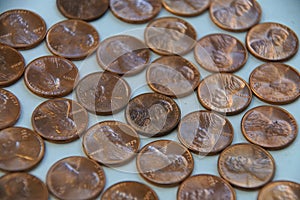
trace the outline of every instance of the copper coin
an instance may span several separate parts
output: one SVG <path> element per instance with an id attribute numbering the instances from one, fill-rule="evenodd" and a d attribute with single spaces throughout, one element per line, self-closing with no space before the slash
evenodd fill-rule
<path id="1" fill-rule="evenodd" d="M 162 136 L 167 134 L 171 132 L 178 124 L 180 120 L 181 114 L 180 108 L 174 100 L 166 96 L 160 94 L 154 93 L 145 93 L 135 97 L 131 99 L 126 108 L 125 113 L 125 117 L 128 124 L 132 126 L 137 132 L 145 136 L 150 137 Z"/>
<path id="2" fill-rule="evenodd" d="M 20 116 L 21 108 L 20 103 L 17 97 L 12 93 L 11 92 L 0 88 L 0 114 L 1 112 L 0 119 L 0 130 L 11 126 L 15 124 L 19 118 Z"/>
<path id="3" fill-rule="evenodd" d="M 49 98 L 62 97 L 67 95 L 72 92 L 77 80 L 79 73 L 77 67 L 70 61 L 61 57 L 55 56 L 44 56 L 36 59 L 29 63 L 26 68 L 24 76 L 25 83 L 28 89 L 35 94 L 39 96 Z"/>
<path id="4" fill-rule="evenodd" d="M 177 193 L 177 200 L 220 200 L 218 199 L 225 200 L 235 200 L 236 198 L 235 192 L 231 185 L 221 178 L 214 175 L 206 174 L 198 174 L 200 175 L 195 175 L 188 178 L 179 186 Z"/>
<path id="5" fill-rule="evenodd" d="M 146 67 L 150 60 L 150 51 L 143 42 L 134 37 L 127 35 L 118 35 L 106 39 L 102 41 L 97 51 L 97 60 L 99 64 L 103 69 L 117 74 L 124 75 L 134 75 L 142 71 Z"/>
<path id="6" fill-rule="evenodd" d="M 73 156 L 71 157 L 63 158 L 52 165 L 47 174 L 46 179 L 46 183 L 50 192 L 56 197 L 62 200 L 80 200 L 95 199 L 100 193 L 103 189 L 105 185 L 106 180 L 104 172 L 101 166 L 95 162 L 87 158 L 79 156 Z"/>
<path id="7" fill-rule="evenodd" d="M 45 139 L 54 142 L 70 142 L 79 138 L 85 130 L 88 124 L 88 115 L 86 110 L 78 103 L 72 100 L 63 98 L 48 100 L 42 103 L 34 110 L 31 118 L 33 129 L 40 135 Z"/>
<path id="8" fill-rule="evenodd" d="M 192 93 L 198 86 L 200 82 L 200 74 L 196 66 L 195 66 L 189 61 L 182 57 L 178 56 L 164 56 L 155 60 L 151 64 L 147 69 L 146 77 L 149 87 L 154 91 L 168 96 L 175 97 L 181 97 L 186 96 Z"/>
<path id="9" fill-rule="evenodd" d="M 298 71 L 290 66 L 282 63 L 265 63 L 253 70 L 250 76 L 249 81 L 250 86 L 254 94 L 260 99 L 266 102 L 274 104 L 285 104 L 290 103 L 296 100 L 300 95 L 300 75 Z"/>
<path id="10" fill-rule="evenodd" d="M 97 31 L 93 26 L 88 23 L 84 21 L 78 20 L 66 20 L 57 23 L 50 28 L 47 33 L 46 39 L 46 43 L 49 51 L 55 55 L 70 59 L 76 60 L 80 60 L 85 58 L 94 52 L 97 48 L 99 44 L 100 37 Z"/>
<path id="11" fill-rule="evenodd" d="M 132 23 L 144 23 L 149 21 L 158 15 L 162 7 L 161 1 L 159 0 L 121 0 L 123 1 L 117 0 L 110 0 L 110 9 L 112 12 L 114 16 L 125 22 Z"/>
<path id="12" fill-rule="evenodd" d="M 283 61 L 288 59 L 292 57 L 297 53 L 299 44 L 298 38 L 295 32 L 294 32 L 288 27 L 284 25 L 277 23 L 263 23 L 255 26 L 250 30 L 248 32 L 246 38 L 246 43 L 247 47 L 252 54 L 256 57 L 263 60 L 272 61 Z"/>
<path id="13" fill-rule="evenodd" d="M 259 192 L 257 200 L 299 200 L 300 198 L 300 184 L 298 183 L 293 182 L 289 181 L 275 181 L 273 182 L 272 182 L 263 187 Z"/>
<path id="14" fill-rule="evenodd" d="M 5 12 L 0 15 L 0 43 L 5 44 L 14 48 L 23 49 L 30 49 L 36 46 L 42 42 L 46 34 L 46 25 L 44 20 L 37 14 L 33 12 L 28 10 L 17 9 L 15 10 L 9 10 Z"/>
<path id="15" fill-rule="evenodd" d="M 192 173 L 194 166 L 194 161 L 191 153 L 185 147 L 174 141 L 168 140 L 156 140 L 156 141 L 149 143 L 143 147 L 137 156 L 137 160 L 136 162 L 138 171 L 142 177 L 151 182 L 155 184 L 164 185 L 177 185 L 185 179 Z"/>
<path id="16" fill-rule="evenodd" d="M 118 121 L 102 121 L 90 127 L 84 135 L 82 144 L 85 152 L 89 158 L 98 162 L 105 165 L 117 165 L 125 163 L 133 158 L 136 154 L 139 148 L 140 142 L 139 136 L 133 128 L 128 125 Z"/>
<path id="17" fill-rule="evenodd" d="M 176 15 L 188 17 L 190 17 L 198 15 L 202 13 L 208 8 L 210 4 L 210 0 L 174 0 L 162 0 L 162 3 L 165 9 L 170 12 Z"/>
<path id="18" fill-rule="evenodd" d="M 57 0 L 56 2 L 58 10 L 66 17 L 72 19 L 79 19 L 87 21 L 95 20 L 95 19 L 99 18 L 107 11 L 108 7 L 108 0 L 102 0 L 98 1 L 92 0 L 84 0 L 86 1 L 78 0 Z"/>
<path id="19" fill-rule="evenodd" d="M 178 138 L 181 143 L 189 149 L 195 152 L 199 153 L 203 155 L 213 155 L 218 153 L 224 149 L 231 144 L 234 135 L 233 128 L 229 120 L 222 116 L 216 113 L 208 111 L 195 111 L 183 117 L 180 122 L 178 128 Z"/>
<path id="20" fill-rule="evenodd" d="M 213 0 L 210 6 L 210 16 L 213 22 L 218 26 L 223 29 L 230 31 L 245 31 L 260 22 L 262 12 L 261 8 L 259 4 L 256 0 Z"/>
<path id="21" fill-rule="evenodd" d="M 130 97 L 131 91 L 130 87 L 126 80 L 122 78 L 117 75 L 107 72 L 97 72 L 89 74 L 82 79 L 81 79 L 76 88 L 76 92 L 77 100 L 90 112 L 94 113 L 98 115 L 108 115 L 119 112 L 121 110 L 126 106 L 129 101 Z"/>
<path id="22" fill-rule="evenodd" d="M 14 83 L 21 78 L 25 69 L 25 62 L 23 57 L 21 53 L 20 53 L 16 50 L 8 46 L 4 45 L 0 45 L 0 87 L 4 86 L 8 86 Z"/>
<path id="23" fill-rule="evenodd" d="M 197 35 L 196 31 L 193 26 L 186 21 L 182 19 L 175 17 L 162 17 L 164 18 L 159 18 L 149 23 L 145 30 L 144 34 L 145 40 L 146 45 L 156 53 L 162 55 L 172 55 L 176 54 L 179 55 L 183 55 L 187 53 L 192 50 L 192 49 L 196 43 L 196 39 Z"/>
<path id="24" fill-rule="evenodd" d="M 227 147 L 220 155 L 218 161 L 218 171 L 222 178 L 223 178 L 231 184 L 239 188 L 250 189 L 256 189 L 266 184 L 271 181 L 275 173 L 275 162 L 271 154 L 262 148 L 256 145 L 244 143 L 240 143 Z"/>
<path id="25" fill-rule="evenodd" d="M 281 108 L 272 106 L 259 106 L 250 110 L 244 115 L 242 120 L 241 125 L 242 132 L 245 138 L 250 142 L 271 150 L 281 149 L 286 147 L 292 143 L 295 139 L 297 135 L 298 131 L 296 120 L 292 115 L 285 110 Z"/>
<path id="26" fill-rule="evenodd" d="M 37 177 L 27 173 L 8 173 L 0 178 L 0 195 L 1 199 L 6 200 L 23 200 L 27 199 L 34 200 L 48 200 L 49 196 L 49 194 L 46 185 L 38 178 Z"/>
<path id="27" fill-rule="evenodd" d="M 204 37 L 199 40 L 196 45 L 194 51 L 194 57 L 201 67 L 209 71 L 214 72 L 234 72 L 238 70 L 245 65 L 246 61 L 247 63 L 248 55 L 247 50 L 243 43 L 236 38 L 230 35 L 226 34 L 218 33 L 220 34 L 211 34 Z"/>

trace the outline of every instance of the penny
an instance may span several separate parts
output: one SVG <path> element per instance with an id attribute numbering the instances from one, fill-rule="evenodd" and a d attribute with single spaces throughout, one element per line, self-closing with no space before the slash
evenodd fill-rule
<path id="1" fill-rule="evenodd" d="M 213 34 L 207 35 L 200 39 L 197 43 L 194 50 L 194 56 L 199 65 L 206 70 L 213 72 L 234 72 L 238 70 L 244 66 L 247 61 L 248 57 L 247 49 L 246 48 L 241 41 L 231 35 L 219 33 L 220 34 Z"/>
<path id="2" fill-rule="evenodd" d="M 187 17 L 190 17 L 199 15 L 205 11 L 209 6 L 210 4 L 210 0 L 175 0 L 177 1 L 171 0 L 162 0 L 162 3 L 165 9 L 170 12 L 176 15 Z"/>
<path id="3" fill-rule="evenodd" d="M 288 27 L 282 24 L 276 23 L 263 23 L 255 26 L 248 31 L 246 38 L 246 44 L 251 54 L 260 59 L 270 61 L 283 61 L 287 60 L 292 57 L 297 53 L 299 44 L 298 38 L 295 32 Z"/>
<path id="4" fill-rule="evenodd" d="M 58 98 L 56 99 L 48 100 L 44 102 L 37 106 L 33 112 L 31 120 L 33 128 L 40 136 L 49 141 L 54 142 L 61 143 L 61 142 L 65 143 L 70 142 L 77 139 L 82 135 L 86 128 L 88 124 L 88 114 L 86 110 L 78 103 L 72 100 L 63 98 Z"/>
<path id="5" fill-rule="evenodd" d="M 44 20 L 37 14 L 28 10 L 16 9 L 14 10 L 9 10 L 5 12 L 0 15 L 0 43 L 5 44 L 14 48 L 23 49 L 29 49 L 33 48 L 42 42 L 45 37 L 46 33 L 46 25 Z"/>
<path id="6" fill-rule="evenodd" d="M 166 96 L 160 94 L 154 93 L 145 93 L 140 95 L 139 95 L 130 100 L 125 110 L 125 116 L 127 123 L 133 127 L 139 134 L 149 137 L 153 137 L 162 136 L 167 134 L 171 132 L 178 124 L 180 120 L 181 114 L 180 108 L 174 100 Z"/>
<path id="7" fill-rule="evenodd" d="M 228 115 L 234 115 L 239 113 L 246 109 L 249 105 L 252 99 L 252 93 L 250 88 L 248 84 L 241 78 L 235 75 L 231 74 L 223 73 L 214 74 L 207 77 L 202 80 L 198 88 L 198 98 L 202 106 L 209 110 L 211 110 Z"/>
<path id="8" fill-rule="evenodd" d="M 271 154 L 262 148 L 256 145 L 244 143 L 235 144 L 226 148 L 220 155 L 218 161 L 218 171 L 222 178 L 223 178 L 231 184 L 239 188 L 250 189 L 256 189 L 261 187 L 266 184 L 272 180 L 275 173 L 275 162 Z"/>
<path id="9" fill-rule="evenodd" d="M 29 63 L 26 68 L 24 76 L 25 83 L 28 89 L 35 94 L 42 97 L 49 98 L 62 97 L 67 95 L 72 92 L 77 80 L 79 73 L 77 67 L 70 61 L 61 57 L 55 56 L 44 56 L 36 59 Z"/>
<path id="10" fill-rule="evenodd" d="M 119 112 L 126 106 L 130 99 L 131 90 L 129 85 L 126 80 L 112 73 L 106 72 L 97 72 L 89 74 L 82 79 L 81 79 L 76 88 L 76 94 L 78 102 L 84 106 L 89 112 L 94 113 L 98 115 L 108 115 Z"/>
<path id="11" fill-rule="evenodd" d="M 253 92 L 257 97 L 263 101 L 273 104 L 285 104 L 290 103 L 298 99 L 300 95 L 300 75 L 298 71 L 294 68 L 288 65 L 281 63 L 266 63 L 261 65 L 254 69 L 250 75 L 249 84 Z"/>
<path id="12" fill-rule="evenodd" d="M 226 30 L 231 31 L 245 31 L 257 24 L 260 20 L 262 11 L 259 3 L 255 0 L 216 0 L 211 2 L 210 9 L 210 16 L 213 22 L 219 27 Z"/>
<path id="13" fill-rule="evenodd" d="M 230 145 L 233 139 L 234 133 L 233 128 L 229 120 L 223 116 L 213 112 L 207 111 L 195 111 L 184 116 L 181 120 L 178 127 L 178 138 L 181 143 L 186 147 L 194 152 L 204 155 L 213 155 L 218 153 Z"/>
<path id="14" fill-rule="evenodd" d="M 20 103 L 17 97 L 12 93 L 11 92 L 0 88 L 0 114 L 1 112 L 0 119 L 0 130 L 14 125 L 18 120 L 20 116 L 21 108 Z"/>
<path id="15" fill-rule="evenodd" d="M 99 64 L 103 69 L 117 74 L 124 75 L 134 75 L 142 71 L 147 65 L 150 61 L 150 51 L 143 42 L 134 37 L 127 35 L 118 35 L 116 36 L 110 37 L 102 41 L 97 51 L 97 60 Z"/>
<path id="16" fill-rule="evenodd" d="M 158 93 L 177 98 L 177 97 L 181 97 L 186 96 L 194 92 L 194 91 L 198 86 L 200 82 L 200 74 L 196 66 L 195 66 L 189 61 L 182 57 L 178 56 L 163 56 L 153 61 L 147 69 L 146 76 L 147 82 L 150 88 L 154 91 Z"/>
<path id="17" fill-rule="evenodd" d="M 177 185 L 185 179 L 192 173 L 194 166 L 194 161 L 191 153 L 185 147 L 174 141 L 168 140 L 156 140 L 156 141 L 149 143 L 142 148 L 137 156 L 137 169 L 141 176 L 152 183 L 160 185 Z"/>
<path id="18" fill-rule="evenodd" d="M 97 31 L 93 26 L 86 22 L 81 20 L 77 20 L 67 20 L 59 22 L 50 28 L 47 33 L 46 40 L 46 44 L 50 52 L 55 55 L 70 59 L 76 60 L 80 60 L 85 58 L 94 52 L 97 48 L 99 44 L 100 37 Z"/>
<path id="19" fill-rule="evenodd" d="M 164 18 L 159 18 L 155 20 L 148 24 L 144 32 L 145 42 L 148 47 L 156 53 L 162 55 L 183 55 L 191 51 L 194 46 L 196 42 L 197 33 L 193 26 L 186 21 L 182 19 L 175 17 L 162 17 Z"/>
<path id="20" fill-rule="evenodd" d="M 270 183 L 265 186 L 259 191 L 257 200 L 299 200 L 300 198 L 300 184 L 298 183 L 293 182 L 289 181 L 275 181 Z"/>
<path id="21" fill-rule="evenodd" d="M 98 197 L 100 193 L 103 189 L 105 185 L 106 180 L 105 176 L 104 171 L 100 165 L 93 161 L 87 158 L 79 156 L 72 156 L 60 160 L 53 164 L 47 173 L 46 179 L 46 183 L 50 192 L 56 197 L 62 200 L 72 199 L 73 200 L 79 200 L 94 199 Z"/>
<path id="22" fill-rule="evenodd" d="M 292 115 L 285 110 L 281 108 L 273 106 L 258 106 L 250 110 L 244 115 L 242 119 L 241 126 L 242 132 L 245 138 L 250 142 L 271 150 L 281 149 L 286 147 L 292 143 L 296 138 L 298 131 L 296 120 Z"/>
<path id="23" fill-rule="evenodd" d="M 138 135 L 134 129 L 128 125 L 118 121 L 103 121 L 94 125 L 87 130 L 83 137 L 83 145 L 84 151 L 87 155 L 91 159 L 105 165 L 119 165 L 127 162 L 133 158 L 136 154 L 139 148 L 140 140 Z"/>

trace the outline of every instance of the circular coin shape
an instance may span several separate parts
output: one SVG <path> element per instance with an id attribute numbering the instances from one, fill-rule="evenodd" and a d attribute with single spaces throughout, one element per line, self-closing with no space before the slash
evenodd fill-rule
<path id="1" fill-rule="evenodd" d="M 150 51 L 143 42 L 134 37 L 127 35 L 118 35 L 106 39 L 102 41 L 97 51 L 97 60 L 99 64 L 103 69 L 117 74 L 124 75 L 134 75 L 142 71 L 146 67 L 150 60 Z"/>
<path id="2" fill-rule="evenodd" d="M 223 178 L 231 184 L 239 188 L 250 189 L 256 189 L 261 187 L 271 181 L 275 173 L 275 162 L 271 154 L 262 148 L 256 145 L 244 143 L 240 143 L 227 147 L 220 155 L 218 161 L 218 171 L 222 178 Z"/>
<path id="3" fill-rule="evenodd" d="M 97 72 L 95 73 L 89 74 L 82 79 L 81 79 L 76 88 L 76 95 L 79 102 L 81 104 L 90 112 L 99 115 L 108 115 L 119 112 L 121 110 L 126 106 L 130 99 L 130 95 L 131 91 L 130 87 L 126 80 L 112 73 L 106 72 Z"/>
<path id="4" fill-rule="evenodd" d="M 154 91 L 168 96 L 175 97 L 181 97 L 186 96 L 192 93 L 200 83 L 200 74 L 197 68 L 190 62 L 182 57 L 178 56 L 163 56 L 153 61 L 147 69 L 146 76 L 147 82 L 150 88 Z"/>
<path id="5" fill-rule="evenodd" d="M 17 9 L 15 10 L 9 10 L 5 12 L 0 15 L 0 43 L 5 44 L 14 48 L 23 49 L 30 49 L 36 46 L 41 43 L 44 38 L 46 34 L 46 25 L 44 20 L 37 14 L 33 12 L 28 10 Z"/>
<path id="6" fill-rule="evenodd" d="M 85 130 L 88 124 L 88 114 L 86 110 L 78 103 L 72 100 L 63 98 L 56 99 L 48 100 L 42 103 L 34 110 L 31 118 L 33 129 L 40 135 L 45 139 L 51 141 L 51 142 L 64 143 L 70 142 L 79 138 Z"/>
<path id="7" fill-rule="evenodd" d="M 97 31 L 93 26 L 86 22 L 81 20 L 66 20 L 57 23 L 51 27 L 48 31 L 46 38 L 46 44 L 50 52 L 55 55 L 70 59 L 76 60 L 80 60 L 85 58 L 95 51 L 99 44 L 99 39 L 100 41 L 99 35 Z"/>
<path id="8" fill-rule="evenodd" d="M 142 135 L 149 137 L 154 137 L 161 136 L 165 135 L 169 133 L 176 127 L 180 120 L 181 114 L 179 107 L 174 100 L 166 96 L 160 94 L 154 93 L 146 93 L 137 96 L 130 100 L 126 108 L 125 112 L 125 116 L 127 123 L 133 127 L 136 131 Z"/>
<path id="9" fill-rule="evenodd" d="M 175 0 L 177 1 L 171 0 L 162 0 L 162 3 L 165 9 L 172 13 L 176 15 L 188 17 L 190 17 L 198 15 L 202 13 L 208 8 L 210 4 L 210 0 Z"/>
<path id="10" fill-rule="evenodd" d="M 263 187 L 259 192 L 257 200 L 299 200 L 300 198 L 300 184 L 294 182 L 288 181 L 276 181 L 272 182 Z"/>
<path id="11" fill-rule="evenodd" d="M 241 112 L 247 108 L 250 103 L 252 99 L 252 93 L 250 88 L 248 84 L 241 78 L 235 75 L 231 74 L 223 73 L 218 74 L 214 74 L 209 76 L 202 80 L 198 88 L 198 97 L 200 102 L 202 106 L 209 110 L 211 110 L 228 115 L 232 115 L 237 114 Z"/>
<path id="12" fill-rule="evenodd" d="M 257 97 L 263 101 L 274 104 L 285 104 L 290 103 L 296 100 L 300 95 L 300 75 L 298 71 L 290 66 L 282 63 L 266 63 L 259 66 L 253 70 L 250 76 L 249 80 L 249 84 L 253 92 Z"/>
<path id="13" fill-rule="evenodd" d="M 73 156 L 71 157 L 63 158 L 52 165 L 47 174 L 46 179 L 46 183 L 50 192 L 56 197 L 62 200 L 80 200 L 95 199 L 100 193 L 103 189 L 105 185 L 106 180 L 104 172 L 101 166 L 95 162 L 87 158 L 79 156 Z"/>
<path id="14" fill-rule="evenodd" d="M 213 72 L 234 72 L 238 70 L 244 66 L 248 59 L 248 55 L 246 47 L 236 38 L 230 35 L 226 34 L 218 33 L 220 34 L 212 34 L 205 36 L 198 41 L 195 47 L 194 52 L 194 56 L 199 65 L 206 70 Z"/>
<path id="15" fill-rule="evenodd" d="M 182 19 L 174 17 L 162 17 L 164 18 L 159 18 L 155 20 L 148 24 L 144 32 L 145 42 L 148 47 L 156 53 L 162 55 L 172 55 L 176 54 L 179 55 L 183 55 L 187 53 L 192 50 L 192 49 L 196 43 L 196 39 L 197 35 L 196 31 L 193 26 L 186 21 Z"/>
<path id="16" fill-rule="evenodd" d="M 251 54 L 260 59 L 270 61 L 284 61 L 292 57 L 297 53 L 299 44 L 298 38 L 296 34 L 288 27 L 284 25 L 277 23 L 263 23 L 255 26 L 250 30 L 248 32 L 246 38 L 246 44 Z"/>
<path id="17" fill-rule="evenodd" d="M 262 12 L 261 8 L 259 4 L 256 0 L 215 0 L 211 2 L 210 9 L 210 16 L 213 22 L 218 26 L 223 29 L 230 31 L 245 31 L 260 22 Z"/>
<path id="18" fill-rule="evenodd" d="M 285 110 L 281 108 L 272 106 L 259 106 L 250 110 L 244 115 L 242 120 L 241 125 L 242 132 L 245 138 L 250 142 L 271 150 L 281 149 L 286 147 L 292 143 L 296 138 L 298 131 L 298 127 L 295 118 L 289 113 Z"/>
<path id="19" fill-rule="evenodd" d="M 0 114 L 1 112 L 0 119 L 0 130 L 11 126 L 15 124 L 19 118 L 20 116 L 21 108 L 20 103 L 17 97 L 12 93 L 6 90 L 0 88 Z"/>
<path id="20" fill-rule="evenodd" d="M 142 148 L 137 156 L 137 160 L 136 162 L 138 171 L 142 177 L 151 182 L 155 184 L 164 185 L 177 185 L 185 179 L 192 173 L 194 166 L 194 161 L 191 153 L 185 147 L 174 141 L 168 140 L 159 140 L 149 143 Z"/>
<path id="21" fill-rule="evenodd" d="M 183 117 L 180 122 L 178 128 L 178 138 L 181 143 L 189 149 L 200 154 L 205 155 L 213 155 L 218 153 L 224 149 L 231 144 L 234 135 L 233 128 L 229 120 L 228 120 L 223 116 L 213 112 L 207 111 L 195 111 Z"/>

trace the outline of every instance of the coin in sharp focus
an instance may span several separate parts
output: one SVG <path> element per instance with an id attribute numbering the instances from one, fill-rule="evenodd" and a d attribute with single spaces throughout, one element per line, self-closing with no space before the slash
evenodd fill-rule
<path id="1" fill-rule="evenodd" d="M 85 130 L 88 124 L 88 114 L 84 107 L 83 107 L 78 103 L 72 100 L 63 98 L 58 98 L 45 101 L 38 106 L 37 106 L 33 112 L 31 120 L 33 128 L 41 137 L 52 142 L 61 143 L 67 143 L 75 140 L 79 138 Z"/>
<path id="2" fill-rule="evenodd" d="M 244 66 L 247 61 L 248 57 L 247 49 L 246 48 L 241 41 L 231 35 L 219 33 L 220 34 L 213 34 L 207 35 L 200 39 L 197 43 L 194 50 L 194 56 L 199 65 L 206 70 L 213 72 L 234 72 L 238 70 Z"/>
<path id="3" fill-rule="evenodd" d="M 192 25 L 186 21 L 180 18 L 174 17 L 165 17 L 159 18 L 154 20 L 148 24 L 144 32 L 145 42 L 148 47 L 156 53 L 162 55 L 183 55 L 191 51 L 196 43 L 196 39 L 197 35 L 196 31 Z"/>
<path id="4" fill-rule="evenodd" d="M 182 57 L 178 56 L 163 56 L 153 61 L 147 69 L 146 76 L 147 82 L 150 88 L 154 91 L 163 94 L 167 96 L 175 97 L 176 98 L 186 96 L 192 93 L 198 86 L 200 82 L 200 74 L 196 66 L 195 66 L 189 61 Z"/>
<path id="5" fill-rule="evenodd" d="M 244 143 L 240 143 L 227 147 L 220 155 L 218 161 L 218 171 L 222 178 L 223 178 L 231 184 L 236 187 L 246 189 L 256 189 L 261 187 L 266 184 L 272 180 L 275 173 L 275 162 L 271 154 L 262 148 L 258 146 L 253 144 Z"/>
<path id="6" fill-rule="evenodd" d="M 250 28 L 260 22 L 262 10 L 259 4 L 256 0 L 213 0 L 210 6 L 210 16 L 213 22 L 219 27 L 226 30 L 231 31 L 246 31 Z"/>
<path id="7" fill-rule="evenodd" d="M 74 60 L 81 60 L 92 54 L 97 48 L 99 44 L 100 37 L 97 31 L 93 26 L 86 22 L 81 20 L 77 20 L 73 19 L 74 20 L 67 20 L 59 22 L 54 25 L 48 30 L 46 38 L 46 44 L 50 52 L 55 55 Z"/>
<path id="8" fill-rule="evenodd" d="M 260 59 L 270 61 L 283 61 L 287 60 L 292 57 L 296 54 L 298 50 L 299 44 L 298 38 L 295 32 L 288 27 L 282 24 L 276 23 L 263 23 L 255 26 L 248 31 L 246 38 L 246 43 L 247 47 L 251 54 Z"/>
<path id="9" fill-rule="evenodd" d="M 1 112 L 0 119 L 0 130 L 14 125 L 18 120 L 20 116 L 21 108 L 21 107 L 20 103 L 17 97 L 11 92 L 0 88 L 0 114 Z"/>
<path id="10" fill-rule="evenodd" d="M 162 3 L 165 9 L 170 12 L 176 15 L 187 17 L 190 17 L 199 15 L 205 11 L 209 6 L 210 4 L 210 0 L 175 0 L 177 1 L 171 0 L 162 0 Z"/>
<path id="11" fill-rule="evenodd" d="M 50 192 L 56 197 L 62 200 L 79 200 L 96 199 L 104 188 L 106 180 L 103 168 L 95 162 L 85 157 L 79 156 L 72 156 L 70 157 L 64 158 L 54 163 L 48 171 L 46 178 L 46 183 Z"/>
<path id="12" fill-rule="evenodd" d="M 275 181 L 270 183 L 266 185 L 259 191 L 258 195 L 257 200 L 299 200 L 300 198 L 300 184 L 295 182 L 290 181 L 286 181 L 282 180 L 283 181 Z"/>
<path id="13" fill-rule="evenodd" d="M 150 61 L 150 51 L 143 42 L 136 38 L 132 36 L 126 35 L 119 35 L 110 37 L 102 41 L 97 51 L 97 60 L 102 69 L 118 74 L 127 76 L 134 75 L 142 71 L 147 65 Z"/>
<path id="14" fill-rule="evenodd" d="M 149 143 L 142 148 L 138 154 L 136 162 L 138 171 L 143 178 L 152 183 L 157 184 L 161 186 L 170 186 L 177 185 L 188 177 L 189 177 L 193 170 L 194 166 L 194 161 L 191 153 L 185 147 L 178 143 L 174 141 L 168 140 L 156 140 L 156 141 Z"/>
<path id="15" fill-rule="evenodd" d="M 122 110 L 126 106 L 130 99 L 131 91 L 130 87 L 126 80 L 122 78 L 115 74 L 108 72 L 97 72 L 89 74 L 80 80 L 75 90 L 77 99 L 79 103 L 83 105 L 89 112 L 94 113 L 98 115 L 110 115 L 118 112 Z"/>
<path id="16" fill-rule="evenodd" d="M 219 114 L 209 111 L 195 111 L 184 116 L 181 120 L 178 127 L 178 138 L 181 143 L 186 147 L 194 152 L 198 153 L 202 155 L 213 155 L 218 153 L 230 145 L 233 139 L 234 133 L 233 128 L 229 120 L 223 116 Z"/>
<path id="17" fill-rule="evenodd" d="M 263 101 L 273 104 L 285 104 L 290 103 L 298 99 L 300 95 L 300 75 L 298 71 L 294 68 L 288 65 L 281 63 L 266 63 L 259 66 L 253 70 L 250 76 L 249 80 L 249 84 L 253 92 L 257 97 Z"/>

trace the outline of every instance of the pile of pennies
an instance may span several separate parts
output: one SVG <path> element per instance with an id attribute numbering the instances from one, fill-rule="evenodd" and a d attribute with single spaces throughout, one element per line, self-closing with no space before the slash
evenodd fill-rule
<path id="1" fill-rule="evenodd" d="M 290 180 L 273 181 L 277 164 L 269 151 L 284 149 L 294 142 L 298 133 L 296 118 L 280 105 L 295 104 L 300 94 L 300 74 L 295 68 L 284 63 L 297 54 L 299 43 L 297 35 L 286 25 L 276 22 L 260 23 L 263 12 L 259 3 L 253 0 L 56 0 L 55 11 L 67 18 L 48 27 L 39 13 L 24 9 L 10 9 L 0 14 L 0 168 L 3 174 L 0 178 L 0 200 L 20 199 L 43 200 L 52 197 L 65 200 L 97 199 L 108 200 L 155 200 L 159 198 L 153 186 L 157 188 L 177 187 L 177 200 L 202 200 L 211 199 L 233 200 L 237 198 L 235 189 L 256 191 L 258 200 L 276 199 L 295 200 L 300 198 L 300 184 Z M 62 158 L 53 163 L 44 174 L 45 182 L 30 173 L 52 153 L 50 148 L 45 152 L 46 146 L 52 143 L 64 146 L 80 139 L 84 156 L 75 155 Z M 100 34 L 92 23 L 103 18 L 110 11 L 117 23 L 127 24 L 145 24 L 142 39 L 130 34 L 117 34 L 100 40 Z M 135 162 L 133 171 L 146 181 L 123 180 L 107 186 L 108 174 L 104 171 Z M 198 40 L 195 28 L 187 19 L 201 15 L 208 10 L 212 25 L 220 28 L 220 32 L 206 35 Z M 193 172 L 197 156 L 218 158 L 216 169 L 220 176 L 199 171 Z M 244 67 L 250 55 L 265 62 L 249 72 L 249 82 L 233 73 Z M 39 46 L 44 41 L 50 54 L 33 59 L 26 64 L 22 53 Z M 82 78 L 76 62 L 92 59 L 100 66 L 98 71 L 88 72 Z M 201 109 L 186 113 L 180 104 L 180 100 L 195 94 Z M 11 86 L 23 84 L 28 99 L 18 99 L 18 94 L 10 91 Z M 245 112 L 240 120 L 241 131 L 235 130 L 228 116 L 235 116 Z M 136 94 L 128 80 L 135 84 L 147 87 L 149 91 Z M 20 123 L 15 125 L 20 117 L 31 119 L 31 127 L 27 128 Z M 234 135 L 243 135 L 247 142 L 232 144 Z M 233 33 L 247 32 L 245 43 L 234 37 Z M 246 110 L 256 97 L 265 104 Z M 145 73 L 144 82 L 134 82 L 136 75 Z M 30 103 L 32 96 L 42 101 L 38 106 Z M 22 105 L 32 108 L 32 113 L 23 113 Z M 185 57 L 192 52 L 197 65 Z M 164 8 L 169 14 L 160 18 L 159 13 Z M 99 116 L 97 123 L 91 124 L 91 118 Z M 116 120 L 115 116 L 121 114 L 125 120 Z M 187 106 L 194 107 L 195 102 L 187 102 Z M 202 77 L 202 71 L 209 72 L 208 76 Z M 165 136 L 177 134 L 173 140 Z"/>

